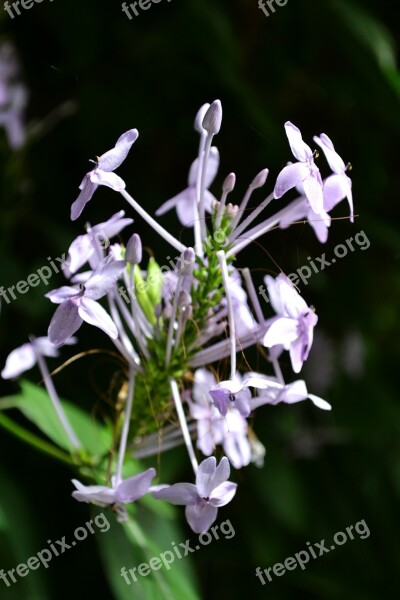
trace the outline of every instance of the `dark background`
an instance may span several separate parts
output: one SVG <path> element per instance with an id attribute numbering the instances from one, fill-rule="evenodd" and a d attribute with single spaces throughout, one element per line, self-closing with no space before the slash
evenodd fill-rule
<path id="1" fill-rule="evenodd" d="M 356 220 L 350 224 L 346 202 L 336 207 L 328 242 L 322 249 L 308 225 L 295 225 L 288 231 L 276 230 L 239 256 L 238 265 L 251 267 L 260 284 L 264 273 L 277 273 L 275 262 L 288 274 L 307 262 L 307 256 L 331 255 L 335 246 L 363 229 L 371 243 L 369 250 L 357 250 L 316 276 L 302 290 L 308 302 L 315 305 L 319 316 L 318 333 L 305 374 L 310 390 L 333 403 L 332 414 L 321 413 L 309 405 L 259 409 L 254 428 L 268 450 L 263 470 L 251 466 L 236 475 L 240 485 L 236 499 L 220 515 L 231 520 L 237 535 L 231 540 L 216 542 L 195 555 L 195 567 L 203 598 L 241 598 L 245 593 L 252 597 L 369 600 L 398 598 L 400 461 L 398 380 L 399 340 L 399 191 L 400 77 L 396 69 L 399 11 L 395 1 L 291 0 L 266 19 L 255 0 L 224 2 L 205 0 L 163 0 L 129 22 L 117 1 L 46 0 L 12 20 L 0 14 L 1 38 L 15 42 L 30 95 L 27 117 L 32 133 L 24 150 L 12 154 L 0 130 L 0 284 L 9 287 L 47 263 L 46 257 L 61 256 L 87 220 L 97 224 L 125 206 L 121 197 L 106 188 L 100 189 L 78 222 L 70 223 L 69 210 L 90 159 L 108 150 L 123 131 L 136 126 L 141 134 L 118 173 L 126 180 L 128 191 L 152 213 L 164 201 L 185 187 L 188 169 L 197 152 L 197 137 L 191 126 L 198 107 L 220 97 L 224 111 L 223 128 L 216 141 L 221 153 L 221 167 L 213 190 L 217 196 L 225 174 L 233 170 L 238 176 L 236 201 L 260 168 L 269 167 L 272 180 L 291 156 L 282 124 L 289 119 L 299 126 L 309 144 L 316 133 L 327 132 L 345 161 L 351 161 Z M 1 496 L 14 510 L 2 516 L 13 538 L 13 553 L 0 567 L 11 568 L 54 538 L 58 539 L 86 521 L 87 509 L 70 498 L 72 472 L 1 431 Z M 45 580 L 42 598 L 112 598 L 94 540 L 90 538 L 39 575 Z M 43 284 L 9 305 L 3 304 L 0 317 L 1 361 L 30 334 L 44 335 L 54 308 L 42 296 L 48 289 Z M 255 567 L 267 568 L 322 538 L 328 539 L 364 518 L 372 534 L 367 539 L 350 541 L 331 553 L 262 587 L 255 575 Z M 88 357 L 62 372 L 56 381 L 65 397 L 89 406 L 96 405 L 114 366 Z M 149 228 L 136 216 L 134 228 L 161 262 L 171 249 L 157 241 Z M 86 326 L 80 331 L 81 348 L 106 347 L 105 336 Z M 0 598 L 31 598 L 23 581 L 8 591 L 1 587 Z M 161 222 L 187 240 L 172 211 Z M 169 456 L 189 473 L 184 449 Z M 2 395 L 15 393 L 17 384 L 1 382 Z M 265 364 L 257 354 L 249 354 L 252 367 L 262 369 Z M 60 108 L 68 101 L 71 115 L 63 117 Z M 62 277 L 54 277 L 50 287 L 62 285 Z M 39 373 L 32 371 L 29 378 L 39 382 Z M 182 541 L 190 534 L 183 523 Z"/>

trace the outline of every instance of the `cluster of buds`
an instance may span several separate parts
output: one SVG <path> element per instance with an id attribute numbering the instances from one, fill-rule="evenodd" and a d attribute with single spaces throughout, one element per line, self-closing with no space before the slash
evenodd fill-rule
<path id="1" fill-rule="evenodd" d="M 209 190 L 219 168 L 219 152 L 213 141 L 221 128 L 222 110 L 220 100 L 200 107 L 194 125 L 200 139 L 198 156 L 189 169 L 188 188 L 164 203 L 156 213 L 157 218 L 174 208 L 181 224 L 193 230 L 193 247 L 186 247 L 159 223 L 127 192 L 125 182 L 114 172 L 127 157 L 139 133 L 133 128 L 119 137 L 114 148 L 96 159 L 93 169 L 85 175 L 71 210 L 71 219 L 77 219 L 100 185 L 114 189 L 178 254 L 167 266 L 159 266 L 152 256 L 144 269 L 142 241 L 135 231 L 125 244 L 109 242 L 134 222 L 121 211 L 113 215 L 107 222 L 91 226 L 71 244 L 63 269 L 69 284 L 45 294 L 50 301 L 58 305 L 48 329 L 48 337 L 34 339 L 11 353 L 1 376 L 14 378 L 37 362 L 58 415 L 78 456 L 81 444 L 66 417 L 43 357 L 57 355 L 59 346 L 76 342 L 74 336 L 84 323 L 100 328 L 111 340 L 126 367 L 126 394 L 121 419 L 117 423 L 113 439 L 119 439 L 119 450 L 112 472 L 88 486 L 74 479 L 76 500 L 117 507 L 121 520 L 126 516 L 123 506 L 149 493 L 161 500 L 186 507 L 186 518 L 192 530 L 199 533 L 207 531 L 216 519 L 218 509 L 233 500 L 238 484 L 229 481 L 231 465 L 238 470 L 252 462 L 261 467 L 265 451 L 248 420 L 262 405 L 291 404 L 308 399 L 321 410 L 332 408 L 325 400 L 309 393 L 303 379 L 284 380 L 279 360 L 288 351 L 293 372 L 298 375 L 309 354 L 318 317 L 285 274 L 264 277 L 274 314 L 265 317 L 249 269 L 234 266 L 239 252 L 274 227 L 285 228 L 300 219 L 307 219 L 322 244 L 327 240 L 331 208 L 347 197 L 353 221 L 351 186 L 346 167 L 326 134 L 315 137 L 333 173 L 324 180 L 315 161 L 316 155 L 304 141 L 298 128 L 288 121 L 284 126 L 296 163 L 289 163 L 279 174 L 271 193 L 251 211 L 247 208 L 254 192 L 264 187 L 270 174 L 266 168 L 256 175 L 239 203 L 227 202 L 236 187 L 235 173 L 225 176 L 219 201 Z M 123 480 L 122 470 L 128 456 L 138 459 L 153 456 L 185 443 L 196 483 L 152 484 L 157 472 L 152 467 Z M 238 371 L 237 354 L 254 345 L 264 345 L 266 373 Z M 300 195 L 261 223 L 252 225 L 263 210 L 295 187 Z"/>

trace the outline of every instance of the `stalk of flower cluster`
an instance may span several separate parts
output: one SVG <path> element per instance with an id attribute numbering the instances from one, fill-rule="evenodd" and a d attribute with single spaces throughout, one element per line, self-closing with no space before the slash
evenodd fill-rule
<path id="1" fill-rule="evenodd" d="M 254 179 L 249 186 L 241 203 L 238 211 L 236 215 L 233 219 L 231 223 L 232 231 L 238 225 L 243 215 L 249 201 L 252 195 L 253 191 L 261 187 L 265 184 L 269 172 L 268 169 L 263 169 Z"/>
<path id="2" fill-rule="evenodd" d="M 242 270 L 242 274 L 245 281 L 249 296 L 251 300 L 257 319 L 260 324 L 264 322 L 264 317 L 257 293 L 256 292 L 255 288 L 250 272 L 250 271 L 247 267 Z"/>
<path id="3" fill-rule="evenodd" d="M 116 481 L 115 486 L 116 488 L 122 479 L 122 471 L 123 463 L 126 451 L 128 437 L 132 412 L 134 394 L 135 374 L 134 370 L 130 366 L 129 373 L 128 390 L 128 394 L 125 411 L 125 416 L 120 442 L 116 475 Z"/>
<path id="4" fill-rule="evenodd" d="M 227 302 L 230 337 L 231 363 L 231 381 L 235 377 L 236 371 L 236 343 L 235 324 L 233 306 L 229 286 L 229 277 L 225 253 L 222 249 L 217 254 L 221 270 L 226 297 Z"/>
<path id="5" fill-rule="evenodd" d="M 304 201 L 304 197 L 301 196 L 279 211 L 274 215 L 265 220 L 265 221 L 246 232 L 246 237 L 242 241 L 238 241 L 227 253 L 227 258 L 233 255 L 236 255 L 248 245 L 276 226 L 288 212 L 296 207 Z M 235 239 L 238 237 L 237 231 L 242 228 L 245 223 L 245 220 L 233 234 Z M 258 211 L 258 213 L 262 211 Z"/>
<path id="6" fill-rule="evenodd" d="M 171 390 L 180 424 L 185 442 L 191 462 L 194 473 L 197 474 L 198 467 L 198 463 L 195 454 L 191 438 L 186 419 L 183 408 L 180 394 L 177 383 L 175 379 L 171 378 L 169 381 Z"/>
<path id="7" fill-rule="evenodd" d="M 80 450 L 81 445 L 63 409 L 52 379 L 49 373 L 45 359 L 37 349 L 35 343 L 35 338 L 31 337 L 30 340 L 36 356 L 37 362 L 43 378 L 44 383 L 59 420 L 71 444 L 75 450 Z"/>
<path id="8" fill-rule="evenodd" d="M 234 189 L 236 181 L 236 177 L 234 173 L 230 173 L 226 178 L 224 182 L 222 187 L 223 191 L 220 202 L 218 206 L 216 218 L 215 223 L 215 230 L 219 229 L 220 225 L 221 225 L 222 217 L 224 210 L 228 194 Z"/>
<path id="9" fill-rule="evenodd" d="M 250 214 L 233 232 L 229 238 L 230 245 L 257 217 L 266 207 L 274 198 L 274 194 L 272 193 L 255 209 Z"/>
<path id="10" fill-rule="evenodd" d="M 164 239 L 172 246 L 177 250 L 181 252 L 185 250 L 185 246 L 176 239 L 145 211 L 130 195 L 126 190 L 121 190 L 120 193 L 127 201 L 146 222 Z"/>

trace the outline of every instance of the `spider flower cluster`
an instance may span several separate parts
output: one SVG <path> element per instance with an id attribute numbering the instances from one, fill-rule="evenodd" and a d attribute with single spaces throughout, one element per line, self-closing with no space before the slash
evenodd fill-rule
<path id="1" fill-rule="evenodd" d="M 53 404 L 78 456 L 81 445 L 63 410 L 44 358 L 57 356 L 60 346 L 77 342 L 74 336 L 84 323 L 101 329 L 111 340 L 126 365 L 127 380 L 123 419 L 118 422 L 119 453 L 113 465 L 113 475 L 89 486 L 73 479 L 75 500 L 118 507 L 121 520 L 126 516 L 124 506 L 149 493 L 155 498 L 186 507 L 186 519 L 196 533 L 207 531 L 216 518 L 218 509 L 232 501 L 238 484 L 229 481 L 231 466 L 238 470 L 252 462 L 261 467 L 265 451 L 249 424 L 249 417 L 263 405 L 292 404 L 308 399 L 319 409 L 330 410 L 328 402 L 308 392 L 305 382 L 297 377 L 309 354 L 318 317 L 285 274 L 264 277 L 273 314 L 265 315 L 249 270 L 235 266 L 238 254 L 249 244 L 275 227 L 284 229 L 299 219 L 307 219 L 321 242 L 325 243 L 331 223 L 330 210 L 347 197 L 353 221 L 351 182 L 344 163 L 327 134 L 314 137 L 333 173 L 323 180 L 316 162 L 317 155 L 303 140 L 299 129 L 289 121 L 284 126 L 296 162 L 288 164 L 278 175 L 270 194 L 252 210 L 246 209 L 255 190 L 265 187 L 269 174 L 266 168 L 256 175 L 240 202 L 230 202 L 237 182 L 234 172 L 225 176 L 219 200 L 209 190 L 219 170 L 219 152 L 213 142 L 221 127 L 222 104 L 217 100 L 200 108 L 193 124 L 199 136 L 199 153 L 190 168 L 187 188 L 163 204 L 156 213 L 157 218 L 174 208 L 179 222 L 193 231 L 193 245 L 187 248 L 158 222 L 127 192 L 125 183 L 114 171 L 124 162 L 139 134 L 134 128 L 120 136 L 114 148 L 97 158 L 80 185 L 80 193 L 71 208 L 71 220 L 78 219 L 99 186 L 105 185 L 119 193 L 130 205 L 134 213 L 147 222 L 178 254 L 167 266 L 160 267 L 153 257 L 144 265 L 141 238 L 136 231 L 127 236 L 126 245 L 109 242 L 134 222 L 122 210 L 103 223 L 91 226 L 71 244 L 63 269 L 69 284 L 45 294 L 57 306 L 45 338 L 34 339 L 11 353 L 1 375 L 6 378 L 15 377 L 38 362 Z M 184 443 L 194 472 L 195 483 L 153 482 L 157 472 L 153 467 L 123 479 L 122 470 L 127 457 L 150 457 Z M 265 346 L 265 373 L 238 371 L 237 354 L 254 345 Z M 294 375 L 291 381 L 285 381 L 278 361 L 286 351 L 289 355 Z M 278 211 L 254 226 L 255 220 L 270 203 L 278 205 Z M 295 187 L 299 196 L 282 208 L 281 197 Z"/>

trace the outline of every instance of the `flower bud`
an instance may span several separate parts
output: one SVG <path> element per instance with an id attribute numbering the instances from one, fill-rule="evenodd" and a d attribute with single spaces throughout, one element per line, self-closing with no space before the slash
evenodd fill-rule
<path id="1" fill-rule="evenodd" d="M 216 135 L 220 131 L 222 119 L 222 108 L 220 100 L 215 100 L 208 109 L 204 117 L 202 124 L 203 128 L 210 134 Z"/>
<path id="2" fill-rule="evenodd" d="M 229 193 L 234 189 L 236 181 L 236 176 L 234 173 L 230 173 L 225 179 L 222 188 L 224 192 Z"/>
<path id="3" fill-rule="evenodd" d="M 142 244 L 139 235 L 135 233 L 130 238 L 127 244 L 126 249 L 125 256 L 125 260 L 132 265 L 141 263 L 142 257 Z"/>
<path id="4" fill-rule="evenodd" d="M 261 188 L 265 183 L 267 179 L 269 173 L 269 169 L 263 169 L 263 170 L 259 172 L 250 185 L 250 187 L 254 189 Z"/>
<path id="5" fill-rule="evenodd" d="M 194 126 L 195 130 L 199 133 L 202 134 L 204 131 L 202 124 L 205 115 L 207 111 L 210 107 L 210 103 L 205 103 L 207 104 L 202 105 L 200 109 L 198 111 L 195 119 Z"/>

